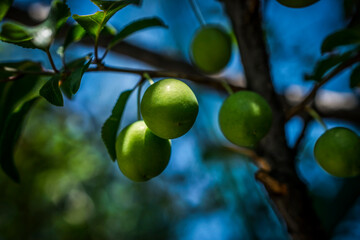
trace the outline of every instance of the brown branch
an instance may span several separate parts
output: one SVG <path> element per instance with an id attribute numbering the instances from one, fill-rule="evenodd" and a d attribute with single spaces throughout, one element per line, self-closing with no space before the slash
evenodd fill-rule
<path id="1" fill-rule="evenodd" d="M 46 51 L 46 53 L 47 55 L 51 65 L 53 69 L 56 73 L 59 72 L 54 63 L 53 59 L 49 50 L 48 48 Z"/>
<path id="2" fill-rule="evenodd" d="M 307 104 L 308 104 L 314 99 L 319 88 L 325 84 L 338 74 L 349 67 L 356 63 L 360 61 L 360 55 L 357 55 L 341 64 L 332 71 L 325 76 L 319 83 L 315 84 L 313 88 L 309 94 L 304 98 L 302 102 L 290 109 L 286 115 L 286 121 L 287 121 L 300 112 L 305 108 Z"/>
<path id="3" fill-rule="evenodd" d="M 112 48 L 112 52 L 126 56 L 140 61 L 162 70 L 166 69 L 166 71 L 145 71 L 150 72 L 152 77 L 170 77 L 187 79 L 199 84 L 204 84 L 213 88 L 224 92 L 226 91 L 219 80 L 219 79 L 214 78 L 204 75 L 191 65 L 183 60 L 150 51 L 146 49 L 133 45 L 124 41 Z M 9 12 L 7 13 L 6 18 L 18 21 L 28 25 L 35 25 L 39 23 L 30 18 L 26 11 L 14 8 L 11 8 Z M 106 48 L 111 38 L 105 38 L 98 42 L 99 46 Z M 94 43 L 93 39 L 85 38 L 80 42 L 86 45 L 93 46 Z M 107 67 L 102 71 L 128 72 L 127 70 L 123 71 L 117 68 Z M 231 84 L 230 85 L 233 91 L 243 90 L 244 88 Z M 63 38 L 65 37 L 66 30 L 60 32 L 58 37 Z M 134 73 L 132 70 L 128 73 Z M 65 28 L 69 28 L 68 24 Z M 143 74 L 143 70 L 140 70 Z"/>
<path id="4" fill-rule="evenodd" d="M 304 137 L 309 123 L 310 123 L 311 119 L 309 115 L 307 114 L 306 114 L 303 119 L 304 123 L 303 129 L 302 130 L 293 148 L 295 152 L 298 152 L 299 147 L 301 142 Z"/>
<path id="5" fill-rule="evenodd" d="M 270 193 L 276 195 L 281 195 L 283 196 L 288 194 L 288 186 L 285 184 L 281 183 L 269 175 L 266 171 L 260 170 L 257 173 L 256 171 L 255 177 L 257 180 L 263 183 L 268 192 L 272 192 Z"/>
<path id="6" fill-rule="evenodd" d="M 286 185 L 287 194 L 280 194 L 271 190 L 268 191 L 270 197 L 276 207 L 275 211 L 278 211 L 286 222 L 289 233 L 294 240 L 323 239 L 327 238 L 326 234 L 322 228 L 321 224 L 312 206 L 312 202 L 308 195 L 308 191 L 305 185 L 298 177 L 295 167 L 295 154 L 287 145 L 284 128 L 285 122 L 285 115 L 281 100 L 276 94 L 273 87 L 272 82 L 266 45 L 263 36 L 262 22 L 261 17 L 260 4 L 260 0 L 223 0 L 225 4 L 226 10 L 231 20 L 238 43 L 240 53 L 249 89 L 257 92 L 263 96 L 268 102 L 272 109 L 273 115 L 273 121 L 271 130 L 266 137 L 262 140 L 258 149 L 258 154 L 264 156 L 271 166 L 272 171 L 268 175 L 274 180 L 282 186 Z"/>
<path id="7" fill-rule="evenodd" d="M 204 85 L 212 87 L 219 90 L 225 90 L 222 82 L 215 78 L 213 78 L 203 75 L 191 73 L 165 71 L 140 70 L 136 69 L 123 68 L 107 66 L 97 66 L 99 67 L 87 69 L 87 72 L 102 71 L 116 72 L 127 73 L 137 74 L 141 76 L 145 73 L 149 74 L 150 77 L 159 78 L 169 77 L 170 78 L 181 78 L 189 80 L 195 82 L 195 83 Z M 231 86 L 232 91 L 237 91 L 244 90 L 244 88 L 236 86 Z"/>

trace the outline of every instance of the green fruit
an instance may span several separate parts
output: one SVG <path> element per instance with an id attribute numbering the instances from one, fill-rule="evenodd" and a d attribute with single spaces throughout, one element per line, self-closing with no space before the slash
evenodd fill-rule
<path id="1" fill-rule="evenodd" d="M 279 3 L 285 6 L 293 8 L 301 8 L 306 7 L 315 3 L 319 1 L 320 0 L 277 0 Z"/>
<path id="2" fill-rule="evenodd" d="M 141 113 L 146 124 L 154 134 L 162 138 L 169 139 L 180 137 L 190 130 L 196 119 L 198 112 L 198 103 L 195 95 L 191 89 L 183 82 L 175 79 L 163 79 L 150 86 L 145 92 L 141 102 Z"/>
<path id="3" fill-rule="evenodd" d="M 122 173 L 131 180 L 138 182 L 146 181 L 160 174 L 167 166 L 170 158 L 171 150 L 171 144 L 170 140 L 160 138 L 153 134 L 147 127 L 143 121 L 137 121 L 123 129 L 119 135 L 116 142 L 116 152 L 118 165 Z"/>
<path id="4" fill-rule="evenodd" d="M 352 131 L 346 128 L 341 127 L 337 127 L 326 131 L 317 141 L 315 145 L 314 152 L 315 157 L 320 166 L 327 172 L 332 175 L 339 177 L 351 177 L 355 176 L 360 175 L 360 138 Z"/>
<path id="5" fill-rule="evenodd" d="M 258 94 L 250 91 L 241 91 L 231 95 L 231 96 L 226 99 L 221 108 L 219 114 L 219 122 L 221 130 L 226 138 L 233 143 L 239 146 L 249 147 L 253 147 L 267 134 L 270 129 L 272 121 L 272 111 L 265 99 Z"/>
<path id="6" fill-rule="evenodd" d="M 191 53 L 192 60 L 196 67 L 202 71 L 209 74 L 216 73 L 222 70 L 228 63 L 231 57 L 232 45 L 230 36 L 226 32 L 220 28 L 216 26 L 206 26 L 197 31 L 192 42 L 191 49 L 192 55 Z"/>

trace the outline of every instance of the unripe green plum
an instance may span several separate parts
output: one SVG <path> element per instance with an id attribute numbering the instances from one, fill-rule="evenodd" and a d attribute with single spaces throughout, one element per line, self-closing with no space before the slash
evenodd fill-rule
<path id="1" fill-rule="evenodd" d="M 148 180 L 159 175 L 167 167 L 171 153 L 171 144 L 170 140 L 160 138 L 152 133 L 143 121 L 138 121 L 131 124 L 121 131 L 116 141 L 116 153 L 118 165 L 122 173 L 128 178 L 134 181 L 139 182 L 147 181 Z"/>
<path id="2" fill-rule="evenodd" d="M 200 28 L 195 35 L 192 42 L 191 49 L 191 54 L 192 60 L 195 66 L 205 73 L 211 74 L 219 72 L 227 65 L 230 59 L 232 50 L 232 44 L 230 36 L 221 28 L 217 26 L 210 26 L 212 25 Z"/>
<path id="3" fill-rule="evenodd" d="M 277 0 L 279 3 L 285 6 L 293 8 L 301 8 L 306 7 L 315 3 L 319 1 L 320 0 Z"/>
<path id="4" fill-rule="evenodd" d="M 264 98 L 258 94 L 250 91 L 240 91 L 229 96 L 224 102 L 219 113 L 219 123 L 221 130 L 226 138 L 231 142 L 239 146 L 248 147 L 253 147 L 267 134 L 271 127 L 272 121 L 272 112 L 270 107 Z"/>
<path id="5" fill-rule="evenodd" d="M 179 80 L 173 79 L 163 79 L 151 85 L 145 92 L 141 102 L 141 113 L 146 124 L 153 133 L 161 138 L 170 139 L 178 138 L 190 130 L 196 119 L 198 112 L 198 103 L 195 95 L 191 89 L 186 84 Z"/>
<path id="6" fill-rule="evenodd" d="M 349 129 L 342 127 L 337 127 L 326 131 L 317 141 L 315 145 L 314 152 L 315 157 L 320 166 L 327 172 L 333 176 L 342 177 L 351 177 L 355 176 L 360 175 L 360 139 L 358 135 Z"/>

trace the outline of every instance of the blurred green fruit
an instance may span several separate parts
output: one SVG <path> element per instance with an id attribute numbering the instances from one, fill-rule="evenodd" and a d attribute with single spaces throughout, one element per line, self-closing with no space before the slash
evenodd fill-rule
<path id="1" fill-rule="evenodd" d="M 360 175 L 360 139 L 357 134 L 350 130 L 346 128 L 341 127 L 337 127 L 326 131 L 317 141 L 315 145 L 314 152 L 315 157 L 320 166 L 327 172 L 332 175 L 339 177 L 351 177 L 355 176 Z"/>
<path id="2" fill-rule="evenodd" d="M 193 39 L 191 47 L 191 53 L 192 60 L 196 67 L 202 71 L 209 74 L 216 73 L 222 70 L 228 63 L 231 57 L 232 45 L 231 39 L 228 33 L 226 33 L 223 29 L 216 26 L 206 26 L 198 30 Z"/>
<path id="3" fill-rule="evenodd" d="M 188 132 L 195 122 L 198 112 L 198 103 L 195 95 L 191 89 L 183 82 L 175 79 L 163 79 L 150 86 L 145 92 L 141 102 L 141 113 L 146 124 L 153 133 L 158 136 L 165 139 L 173 139 L 181 136 Z"/>
<path id="4" fill-rule="evenodd" d="M 130 179 L 137 182 L 147 181 L 148 180 L 159 175 L 167 166 L 170 158 L 171 150 L 171 144 L 170 140 L 163 139 L 158 137 L 151 132 L 145 124 L 144 121 L 137 121 L 123 129 L 119 135 L 116 142 L 116 149 L 117 161 L 120 169 L 123 174 Z"/>
<path id="5" fill-rule="evenodd" d="M 224 102 L 219 113 L 219 123 L 221 130 L 226 138 L 231 142 L 239 146 L 248 147 L 253 147 L 267 134 L 271 127 L 272 121 L 272 111 L 265 99 L 258 94 L 250 91 L 240 91 L 228 97 Z"/>
<path id="6" fill-rule="evenodd" d="M 320 0 L 277 0 L 279 3 L 285 6 L 293 8 L 301 8 L 306 7 L 315 3 L 319 1 Z"/>

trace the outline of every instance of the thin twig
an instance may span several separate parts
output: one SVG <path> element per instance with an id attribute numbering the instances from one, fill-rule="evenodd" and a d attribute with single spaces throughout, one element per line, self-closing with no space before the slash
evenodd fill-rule
<path id="1" fill-rule="evenodd" d="M 49 50 L 48 48 L 46 51 L 46 52 L 51 65 L 53 69 L 56 73 L 59 72 L 54 63 L 53 59 Z"/>
<path id="2" fill-rule="evenodd" d="M 140 107 L 141 103 L 141 92 L 144 80 L 143 76 L 140 81 L 141 81 L 141 82 L 138 87 L 137 103 L 137 120 L 140 121 L 141 119 L 141 111 Z"/>
<path id="3" fill-rule="evenodd" d="M 345 62 L 337 67 L 323 78 L 319 83 L 315 84 L 313 88 L 309 94 L 304 98 L 302 102 L 290 109 L 286 115 L 286 121 L 287 121 L 300 112 L 305 108 L 307 104 L 313 100 L 317 93 L 318 89 L 334 77 L 341 72 L 354 64 L 360 61 L 360 54 L 359 54 Z"/>
<path id="4" fill-rule="evenodd" d="M 104 66 L 98 67 L 100 66 L 97 67 L 88 69 L 87 72 L 105 71 L 114 72 L 129 73 L 136 74 L 141 76 L 145 73 L 147 73 L 150 77 L 159 78 L 165 77 L 170 78 L 179 78 L 186 79 L 190 80 L 199 84 L 206 84 L 206 85 L 215 87 L 215 88 L 223 90 L 223 86 L 221 82 L 218 79 L 198 74 L 191 74 L 178 72 L 158 71 L 154 71 L 134 69 L 126 68 L 121 68 L 108 66 Z M 235 92 L 240 90 L 244 90 L 245 88 L 240 87 L 236 86 L 231 86 L 232 90 Z"/>
<path id="5" fill-rule="evenodd" d="M 308 125 L 310 122 L 311 121 L 311 117 L 307 114 L 308 115 L 304 116 L 303 121 L 304 121 L 304 125 L 302 130 L 293 148 L 295 152 L 297 152 L 299 148 L 301 142 L 305 135 Z"/>
<path id="6" fill-rule="evenodd" d="M 114 72 L 134 74 L 140 75 L 142 77 L 145 73 L 154 78 L 177 78 L 186 79 L 194 82 L 198 84 L 202 84 L 211 87 L 224 91 L 223 83 L 218 79 L 199 74 L 192 74 L 179 72 L 161 71 L 154 71 L 135 69 L 114 67 L 110 66 L 100 65 L 94 68 L 90 68 L 85 72 Z M 21 70 L 14 71 L 10 71 L 15 74 L 34 75 L 53 75 L 58 72 L 46 69 L 42 70 L 44 71 L 19 71 Z M 246 89 L 238 86 L 231 85 L 231 90 L 235 92 Z M 7 78 L 6 81 L 10 81 Z M 0 82 L 3 81 L 5 80 L 0 80 Z"/>

